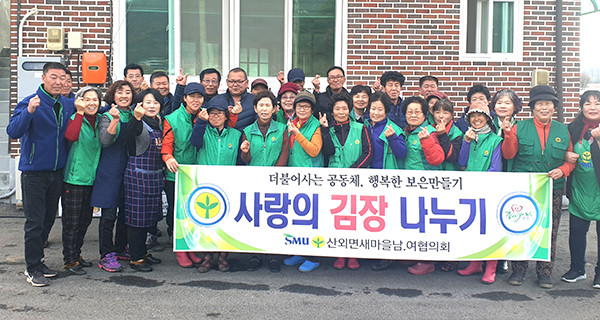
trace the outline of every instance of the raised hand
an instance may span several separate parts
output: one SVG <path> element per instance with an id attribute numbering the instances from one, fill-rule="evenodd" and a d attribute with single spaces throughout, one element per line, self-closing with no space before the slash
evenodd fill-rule
<path id="1" fill-rule="evenodd" d="M 320 93 L 320 75 L 317 74 L 313 79 L 312 82 L 314 89 L 315 92 Z"/>
<path id="2" fill-rule="evenodd" d="M 464 138 L 464 139 L 467 143 L 471 143 L 472 141 L 476 139 L 476 135 L 472 128 L 469 128 L 466 132 Z"/>
<path id="3" fill-rule="evenodd" d="M 382 91 L 382 87 L 380 82 L 381 81 L 377 80 L 373 83 L 372 88 L 374 92 L 378 92 Z"/>
<path id="4" fill-rule="evenodd" d="M 120 119 L 120 113 L 117 107 L 113 104 L 110 110 L 109 111 L 109 115 L 111 115 L 113 119 L 114 120 L 119 121 Z"/>
<path id="5" fill-rule="evenodd" d="M 188 74 L 183 75 L 182 69 L 179 69 L 180 72 L 176 79 L 176 83 L 181 86 L 186 86 L 187 82 Z"/>
<path id="6" fill-rule="evenodd" d="M 319 121 L 321 125 L 322 126 L 327 128 L 328 126 L 328 122 L 326 114 L 323 114 L 319 112 Z"/>
<path id="7" fill-rule="evenodd" d="M 75 104 L 76 112 L 79 114 L 83 115 L 85 111 L 85 103 L 83 99 L 83 97 L 78 97 L 75 101 L 74 106 Z"/>
<path id="8" fill-rule="evenodd" d="M 250 149 L 250 144 L 248 140 L 244 140 L 241 145 L 240 148 L 240 150 L 244 153 L 248 153 Z"/>
<path id="9" fill-rule="evenodd" d="M 501 125 L 503 131 L 508 132 L 510 132 L 512 128 L 512 123 L 511 125 L 510 118 L 508 117 L 506 117 L 503 121 Z"/>
<path id="10" fill-rule="evenodd" d="M 284 73 L 284 71 L 279 71 L 278 75 L 277 76 L 277 80 L 278 80 L 280 84 L 284 84 L 285 80 Z"/>
<path id="11" fill-rule="evenodd" d="M 229 106 L 229 112 L 232 114 L 238 114 L 242 112 L 243 110 L 243 108 L 240 101 L 237 102 L 236 101 L 234 106 Z"/>
<path id="12" fill-rule="evenodd" d="M 40 105 L 40 98 L 37 96 L 39 95 L 36 95 L 30 99 L 28 105 L 27 109 L 30 114 L 33 114 Z"/>
<path id="13" fill-rule="evenodd" d="M 145 114 L 146 110 L 143 108 L 142 103 L 143 102 L 139 102 L 136 106 L 134 110 L 134 116 L 138 121 L 142 119 L 142 118 Z"/>
<path id="14" fill-rule="evenodd" d="M 295 124 L 294 124 L 290 121 L 288 121 L 288 131 L 291 135 L 295 135 L 299 134 L 299 130 Z"/>
<path id="15" fill-rule="evenodd" d="M 436 125 L 436 130 L 438 134 L 442 134 L 445 133 L 446 129 L 446 124 L 444 120 L 442 119 L 440 123 Z"/>
<path id="16" fill-rule="evenodd" d="M 393 129 L 392 125 L 388 125 L 387 127 L 386 125 L 386 128 L 384 132 L 384 136 L 385 134 L 386 138 L 388 138 L 394 135 L 395 134 L 395 130 Z"/>
<path id="17" fill-rule="evenodd" d="M 198 113 L 198 117 L 199 119 L 204 121 L 208 121 L 208 113 L 206 109 L 201 109 Z"/>
<path id="18" fill-rule="evenodd" d="M 430 137 L 430 133 L 429 132 L 426 128 L 427 127 L 422 127 L 420 132 L 418 133 L 418 137 L 420 140 L 429 138 Z"/>

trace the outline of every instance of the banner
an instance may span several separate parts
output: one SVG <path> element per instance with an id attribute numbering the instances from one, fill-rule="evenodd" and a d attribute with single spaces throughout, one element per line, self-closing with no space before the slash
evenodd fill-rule
<path id="1" fill-rule="evenodd" d="M 415 260 L 477 260 L 496 259 L 519 260 L 550 260 L 552 181 L 545 174 L 476 172 L 357 169 L 181 165 L 178 170 L 176 181 L 174 251 L 246 252 L 294 255 Z"/>

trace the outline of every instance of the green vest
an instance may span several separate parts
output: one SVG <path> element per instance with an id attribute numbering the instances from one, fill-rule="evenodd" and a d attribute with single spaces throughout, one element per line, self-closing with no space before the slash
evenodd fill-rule
<path id="1" fill-rule="evenodd" d="M 546 173 L 561 166 L 564 162 L 564 157 L 569 145 L 569 133 L 566 125 L 552 120 L 546 143 L 545 150 L 542 152 L 541 145 L 533 118 L 528 120 L 518 121 L 517 133 L 517 137 L 519 145 L 519 149 L 515 157 L 514 168 L 514 172 L 541 172 Z M 554 180 L 554 190 L 562 189 L 565 178 Z"/>
<path id="2" fill-rule="evenodd" d="M 197 153 L 197 164 L 204 165 L 236 165 L 237 161 L 239 147 L 239 143 L 242 133 L 234 128 L 226 127 L 225 126 L 220 135 L 217 129 L 208 124 L 207 125 L 203 140 L 203 146 Z"/>
<path id="3" fill-rule="evenodd" d="M 64 171 L 64 177 L 63 181 L 70 184 L 84 186 L 92 186 L 94 183 L 97 169 L 102 148 L 102 144 L 98 138 L 98 124 L 93 130 L 88 120 L 84 117 L 78 140 L 72 143 L 70 147 L 69 153 Z M 71 119 L 74 119 L 76 114 L 72 114 Z M 98 120 L 101 115 L 97 115 Z"/>
<path id="4" fill-rule="evenodd" d="M 169 124 L 170 124 L 173 135 L 173 156 L 179 164 L 196 164 L 197 156 L 196 146 L 191 145 L 190 140 L 193 128 L 192 115 L 188 113 L 184 107 L 179 107 L 173 112 L 165 117 Z M 165 179 L 168 181 L 175 181 L 175 173 L 166 170 Z"/>
<path id="5" fill-rule="evenodd" d="M 384 142 L 384 152 L 382 168 L 385 169 L 404 169 L 404 159 L 397 159 L 389 146 L 388 138 L 385 135 L 385 128 L 378 137 L 378 138 Z M 405 139 L 406 134 L 402 129 L 388 118 L 384 127 L 391 125 L 395 132 L 398 136 L 398 139 Z M 368 121 L 367 124 L 367 128 L 369 128 L 373 125 Z"/>
<path id="6" fill-rule="evenodd" d="M 324 163 L 323 156 L 320 150 L 319 153 L 316 157 L 312 157 L 305 151 L 297 140 L 294 140 L 293 148 L 292 146 L 289 150 L 288 166 L 293 167 L 323 167 Z M 320 126 L 320 122 L 315 118 L 311 116 L 301 128 L 299 128 L 300 133 L 309 141 Z"/>
<path id="7" fill-rule="evenodd" d="M 283 145 L 283 135 L 286 129 L 286 125 L 272 120 L 264 138 L 258 127 L 257 120 L 254 123 L 244 129 L 245 135 L 250 144 L 250 150 L 251 160 L 249 165 L 254 166 L 274 166 L 276 163 L 281 153 Z"/>
<path id="8" fill-rule="evenodd" d="M 589 221 L 596 221 L 600 220 L 600 188 L 597 181 L 591 156 L 591 148 L 589 140 L 583 140 L 573 146 L 575 153 L 579 154 L 576 166 L 571 174 L 572 178 L 572 192 L 569 204 L 569 211 L 574 215 L 582 219 Z"/>
<path id="9" fill-rule="evenodd" d="M 348 168 L 358 160 L 362 153 L 362 136 L 363 124 L 353 121 L 349 121 L 349 132 L 344 145 L 342 145 L 335 134 L 333 126 L 330 129 L 330 135 L 336 152 L 329 158 L 329 167 L 342 168 Z"/>
<path id="10" fill-rule="evenodd" d="M 419 127 L 412 131 L 410 135 L 408 135 L 406 139 L 407 155 L 405 161 L 405 169 L 412 170 L 442 170 L 442 165 L 434 166 L 430 165 L 427 161 L 424 153 L 418 135 L 421 130 L 421 128 L 426 127 L 429 133 L 436 132 L 436 129 L 428 125 L 427 121 L 424 121 Z"/>
<path id="11" fill-rule="evenodd" d="M 502 156 L 502 171 L 505 172 L 512 172 L 514 169 L 514 158 L 512 159 L 506 159 Z M 504 138 L 503 129 L 502 131 L 501 124 L 497 116 L 494 116 L 494 117 L 493 121 L 492 121 L 495 128 L 498 136 Z M 516 123 L 514 117 L 511 117 L 510 123 L 514 126 Z"/>
<path id="12" fill-rule="evenodd" d="M 473 140 L 470 144 L 469 157 L 465 171 L 477 171 L 482 172 L 488 170 L 491 164 L 492 153 L 496 148 L 502 141 L 502 138 L 498 136 L 493 132 L 490 132 L 486 134 L 480 134 L 478 137 L 478 141 Z"/>

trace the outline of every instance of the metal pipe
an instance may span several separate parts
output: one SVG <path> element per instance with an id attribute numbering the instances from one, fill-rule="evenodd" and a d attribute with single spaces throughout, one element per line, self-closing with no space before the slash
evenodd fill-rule
<path id="1" fill-rule="evenodd" d="M 555 7 L 555 15 L 556 21 L 555 25 L 556 39 L 556 89 L 558 96 L 559 101 L 558 108 L 558 122 L 564 122 L 564 116 L 563 99 L 564 99 L 563 88 L 563 25 L 562 21 L 563 17 L 562 11 L 563 11 L 563 0 L 556 0 Z"/>
<path id="2" fill-rule="evenodd" d="M 38 13 L 38 9 L 34 7 L 34 8 L 27 13 L 20 22 L 19 24 L 18 37 L 19 37 L 18 44 L 18 57 L 22 57 L 23 43 L 23 31 L 24 23 L 29 17 Z"/>

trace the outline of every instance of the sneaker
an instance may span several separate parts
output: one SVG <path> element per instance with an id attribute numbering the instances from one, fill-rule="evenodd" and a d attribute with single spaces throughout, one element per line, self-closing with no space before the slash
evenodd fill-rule
<path id="1" fill-rule="evenodd" d="M 253 256 L 249 261 L 247 268 L 247 271 L 255 271 L 259 270 L 262 265 L 262 259 L 261 259 L 257 256 Z"/>
<path id="2" fill-rule="evenodd" d="M 143 259 L 145 260 L 145 262 L 151 265 L 159 264 L 163 261 L 161 259 L 153 257 L 151 254 L 146 254 Z"/>
<path id="3" fill-rule="evenodd" d="M 272 259 L 268 261 L 268 265 L 269 271 L 273 273 L 277 273 L 280 272 L 281 268 L 281 266 L 279 260 L 275 259 Z"/>
<path id="4" fill-rule="evenodd" d="M 551 289 L 553 286 L 552 280 L 551 280 L 550 276 L 544 274 L 540 274 L 539 276 L 538 274 L 538 286 L 545 289 Z"/>
<path id="5" fill-rule="evenodd" d="M 388 260 L 379 260 L 377 263 L 372 266 L 372 270 L 377 271 L 382 271 L 388 269 L 390 265 L 390 261 Z"/>
<path id="6" fill-rule="evenodd" d="M 85 275 L 87 271 L 83 270 L 83 266 L 78 262 L 74 262 L 76 263 L 66 265 L 65 264 L 64 269 L 73 275 Z"/>
<path id="7" fill-rule="evenodd" d="M 594 278 L 594 279 L 592 287 L 598 289 L 600 289 L 600 274 L 596 274 Z"/>
<path id="8" fill-rule="evenodd" d="M 49 285 L 50 281 L 46 278 L 42 272 L 38 270 L 35 270 L 31 272 L 25 271 L 24 273 L 26 277 L 27 282 L 31 284 L 32 286 L 37 287 L 41 287 Z"/>
<path id="9" fill-rule="evenodd" d="M 411 267 L 408 268 L 408 272 L 414 275 L 424 275 L 435 272 L 435 267 L 434 263 L 430 262 L 420 262 L 415 265 Z"/>
<path id="10" fill-rule="evenodd" d="M 321 263 L 317 262 L 312 262 L 308 260 L 306 260 L 299 266 L 298 270 L 302 272 L 310 272 L 319 267 Z"/>
<path id="11" fill-rule="evenodd" d="M 147 237 L 145 243 L 147 249 L 149 249 L 158 244 L 157 236 L 150 233 L 147 233 Z"/>
<path id="12" fill-rule="evenodd" d="M 49 278 L 56 277 L 58 273 L 58 271 L 51 269 L 44 264 L 42 263 L 40 270 L 42 273 L 44 277 Z"/>
<path id="13" fill-rule="evenodd" d="M 122 267 L 116 259 L 115 254 L 116 253 L 109 253 L 105 255 L 105 257 L 100 260 L 98 264 L 99 268 L 109 272 L 118 272 L 122 270 Z"/>
<path id="14" fill-rule="evenodd" d="M 125 250 L 125 251 L 117 253 L 113 253 L 114 258 L 120 260 L 124 260 L 128 261 L 131 260 L 131 256 L 128 250 Z"/>
<path id="15" fill-rule="evenodd" d="M 153 271 L 153 270 L 150 264 L 144 259 L 139 259 L 141 260 L 134 261 L 130 261 L 129 266 L 136 271 L 145 272 L 149 272 Z"/>
<path id="16" fill-rule="evenodd" d="M 514 271 L 511 275 L 508 280 L 508 283 L 515 286 L 519 286 L 522 285 L 524 279 L 524 275 L 518 272 Z"/>
<path id="17" fill-rule="evenodd" d="M 288 266 L 292 266 L 301 264 L 305 262 L 307 260 L 303 257 L 299 256 L 295 255 L 297 256 L 294 256 L 284 259 L 284 264 Z"/>
<path id="18" fill-rule="evenodd" d="M 586 273 L 581 271 L 576 271 L 572 269 L 571 269 L 565 273 L 561 278 L 561 280 L 569 283 L 573 283 L 579 280 L 580 280 L 586 279 Z"/>
<path id="19" fill-rule="evenodd" d="M 81 266 L 85 268 L 92 267 L 93 265 L 92 263 L 84 260 L 82 256 L 79 256 L 79 260 L 78 261 Z"/>

